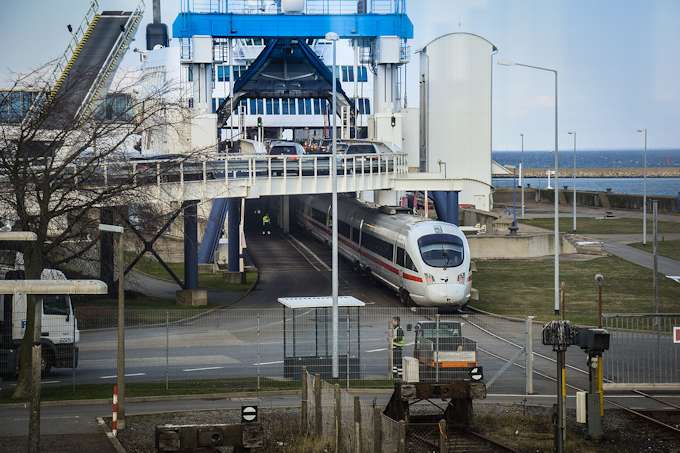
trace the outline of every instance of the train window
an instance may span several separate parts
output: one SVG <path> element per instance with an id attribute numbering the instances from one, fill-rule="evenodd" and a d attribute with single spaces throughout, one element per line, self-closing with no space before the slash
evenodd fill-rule
<path id="1" fill-rule="evenodd" d="M 415 265 L 407 252 L 404 252 L 404 268 L 411 270 L 415 272 L 419 272 L 416 266 Z"/>
<path id="2" fill-rule="evenodd" d="M 319 210 L 312 207 L 311 212 L 311 217 L 315 220 L 323 225 L 326 225 L 326 214 Z"/>
<path id="3" fill-rule="evenodd" d="M 362 238 L 362 245 L 367 249 L 378 255 L 379 255 L 391 261 L 393 260 L 393 245 L 368 233 L 364 232 Z"/>
<path id="4" fill-rule="evenodd" d="M 458 237 L 451 234 L 432 234 L 421 237 L 418 241 L 420 252 L 424 262 L 429 266 L 445 268 L 452 267 L 456 267 L 462 264 L 464 259 L 464 248 L 463 241 Z"/>
<path id="5" fill-rule="evenodd" d="M 349 238 L 351 229 L 350 225 L 345 222 L 339 220 L 338 223 L 338 233 L 343 236 L 347 238 Z"/>
<path id="6" fill-rule="evenodd" d="M 405 251 L 402 247 L 397 247 L 396 262 L 397 266 L 404 267 L 404 259 Z"/>
<path id="7" fill-rule="evenodd" d="M 352 241 L 358 244 L 360 243 L 360 231 L 358 228 L 354 227 L 352 229 Z"/>

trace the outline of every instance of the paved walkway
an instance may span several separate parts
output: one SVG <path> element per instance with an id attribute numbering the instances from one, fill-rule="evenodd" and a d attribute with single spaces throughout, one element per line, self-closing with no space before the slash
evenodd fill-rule
<path id="1" fill-rule="evenodd" d="M 608 240 L 595 235 L 595 238 L 603 241 L 603 249 L 609 253 L 632 263 L 642 266 L 649 269 L 653 269 L 653 256 L 652 254 L 617 241 Z M 659 272 L 667 276 L 680 276 L 680 261 L 661 256 L 658 256 L 658 268 Z"/>

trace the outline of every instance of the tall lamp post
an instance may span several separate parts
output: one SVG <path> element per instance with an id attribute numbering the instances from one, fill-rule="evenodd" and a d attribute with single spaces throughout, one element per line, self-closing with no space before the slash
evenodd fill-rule
<path id="1" fill-rule="evenodd" d="M 118 235 L 117 246 L 118 288 L 118 311 L 117 334 L 117 351 L 116 380 L 118 391 L 117 429 L 125 429 L 125 342 L 124 277 L 125 272 L 124 259 L 124 229 L 120 226 L 105 224 L 99 224 L 99 230 L 103 232 L 113 233 Z"/>
<path id="2" fill-rule="evenodd" d="M 559 270 L 559 255 L 560 251 L 559 230 L 559 167 L 558 144 L 558 74 L 557 70 L 543 67 L 524 64 L 502 59 L 498 59 L 497 64 L 505 66 L 519 66 L 553 73 L 554 77 L 554 101 L 555 105 L 554 114 L 554 127 L 555 131 L 554 140 L 554 172 L 555 170 L 554 181 L 554 310 L 556 315 L 560 315 L 560 293 Z"/>
<path id="3" fill-rule="evenodd" d="M 338 378 L 339 374 L 338 343 L 338 324 L 339 320 L 338 305 L 338 241 L 337 218 L 337 105 L 336 92 L 337 68 L 336 53 L 338 34 L 334 32 L 329 32 L 325 35 L 325 39 L 333 43 L 332 84 L 332 147 L 331 170 L 332 174 L 331 178 L 332 182 L 332 374 L 333 378 Z"/>
<path id="4" fill-rule="evenodd" d="M 647 242 L 647 177 L 647 128 L 642 129 L 638 129 L 637 132 L 643 134 L 644 138 L 643 161 L 643 236 L 642 241 L 645 246 Z"/>
<path id="5" fill-rule="evenodd" d="M 525 217 L 525 204 L 524 183 L 523 179 L 524 165 L 524 160 L 523 156 L 524 152 L 524 134 L 520 132 L 521 142 L 521 152 L 520 171 L 520 175 L 519 180 L 521 188 L 521 218 L 524 219 Z"/>
<path id="6" fill-rule="evenodd" d="M 558 131 L 558 74 L 557 70 L 543 67 L 530 65 L 499 59 L 497 64 L 507 66 L 519 66 L 552 73 L 554 77 L 554 166 L 555 173 L 554 204 L 554 314 L 559 317 L 561 311 L 560 302 L 559 258 L 560 248 L 559 223 L 559 176 Z M 560 453 L 564 452 L 566 440 L 566 359 L 564 349 L 557 352 L 557 409 L 558 429 L 555 438 L 556 451 Z"/>
<path id="7" fill-rule="evenodd" d="M 576 233 L 576 217 L 577 219 L 576 210 L 576 131 L 569 131 L 568 134 L 573 136 L 573 165 L 572 182 L 573 190 L 572 209 L 573 207 L 572 218 L 573 221 L 572 226 L 572 231 Z"/>

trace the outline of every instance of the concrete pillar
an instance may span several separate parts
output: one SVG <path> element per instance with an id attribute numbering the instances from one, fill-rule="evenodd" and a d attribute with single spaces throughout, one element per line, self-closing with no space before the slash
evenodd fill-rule
<path id="1" fill-rule="evenodd" d="M 188 201 L 184 203 L 183 215 L 184 213 L 184 277 L 185 289 L 198 289 L 198 239 L 197 216 L 197 201 Z"/>
<path id="2" fill-rule="evenodd" d="M 290 233 L 290 195 L 285 195 L 281 197 L 281 227 L 284 233 Z"/>
<path id="3" fill-rule="evenodd" d="M 430 191 L 429 194 L 432 197 L 439 220 L 458 225 L 459 223 L 459 205 L 458 201 L 459 191 Z"/>
<path id="4" fill-rule="evenodd" d="M 108 295 L 113 298 L 115 294 L 114 275 L 114 242 L 113 233 L 100 231 L 100 280 L 106 282 L 108 289 Z M 113 224 L 114 220 L 114 211 L 110 208 L 102 208 L 100 211 L 100 223 L 105 224 Z"/>
<path id="5" fill-rule="evenodd" d="M 241 216 L 240 215 L 241 200 L 238 198 L 228 198 L 227 203 L 228 239 L 228 251 L 227 255 L 228 267 L 228 272 L 237 273 L 240 271 L 239 264 L 239 258 L 240 249 L 239 245 L 240 241 L 239 226 Z"/>

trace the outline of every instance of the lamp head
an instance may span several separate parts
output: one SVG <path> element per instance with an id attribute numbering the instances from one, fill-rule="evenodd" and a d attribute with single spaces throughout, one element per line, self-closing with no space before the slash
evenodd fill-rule
<path id="1" fill-rule="evenodd" d="M 577 133 L 574 131 L 568 131 L 568 135 L 574 135 Z"/>
<path id="2" fill-rule="evenodd" d="M 595 282 L 598 286 L 602 286 L 604 282 L 604 276 L 601 274 L 599 273 L 594 276 Z"/>
<path id="3" fill-rule="evenodd" d="M 507 59 L 498 59 L 497 62 L 498 65 L 507 66 L 511 66 L 515 65 L 515 62 L 511 60 Z"/>
<path id="4" fill-rule="evenodd" d="M 638 129 L 637 132 L 640 133 L 645 133 L 646 131 L 646 129 Z"/>
<path id="5" fill-rule="evenodd" d="M 338 34 L 335 32 L 327 32 L 325 36 L 325 39 L 328 41 L 337 41 L 339 38 Z"/>

